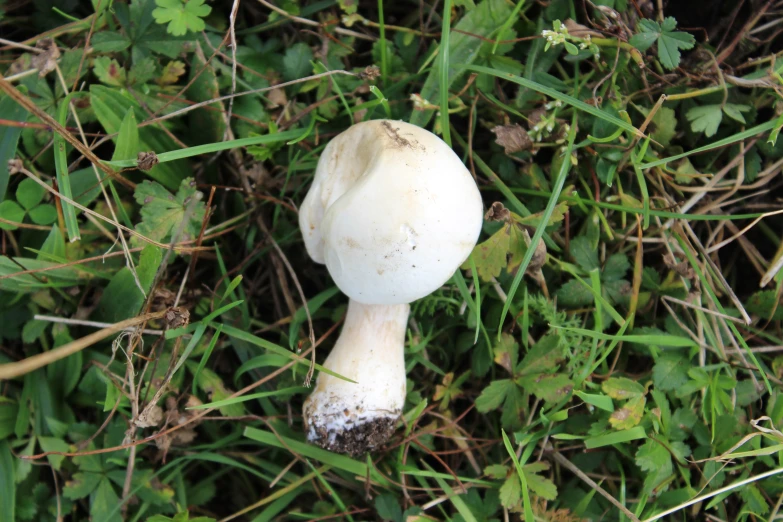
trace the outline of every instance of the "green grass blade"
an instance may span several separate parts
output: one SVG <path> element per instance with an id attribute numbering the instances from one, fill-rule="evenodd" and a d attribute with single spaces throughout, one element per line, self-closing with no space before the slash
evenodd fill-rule
<path id="1" fill-rule="evenodd" d="M 364 463 L 346 456 L 333 453 L 321 448 L 283 436 L 278 436 L 273 433 L 250 427 L 246 427 L 244 433 L 246 437 L 266 445 L 292 451 L 304 457 L 313 459 L 356 476 L 363 478 L 369 476 L 374 481 L 383 486 L 388 485 L 388 481 L 373 468 L 369 468 Z"/>
<path id="2" fill-rule="evenodd" d="M 516 472 L 520 481 L 521 489 L 523 497 L 523 509 L 525 516 L 525 520 L 535 520 L 532 511 L 531 503 L 526 479 L 522 465 L 517 458 L 509 438 L 504 429 L 502 430 L 502 434 L 504 445 L 510 458 L 513 461 Z"/>
<path id="3" fill-rule="evenodd" d="M 635 440 L 647 438 L 646 432 L 642 426 L 636 426 L 636 427 L 626 430 L 608 433 L 586 439 L 584 441 L 586 449 L 593 449 L 605 446 L 618 444 Z"/>
<path id="4" fill-rule="evenodd" d="M 163 163 L 210 153 L 253 145 L 269 145 L 292 140 L 297 138 L 302 134 L 303 130 L 290 130 L 281 132 L 264 135 L 238 139 L 201 145 L 158 154 L 159 163 Z M 106 162 L 110 165 L 117 167 L 136 167 L 138 163 L 134 160 L 127 160 Z"/>
<path id="5" fill-rule="evenodd" d="M 59 134 L 54 132 L 53 145 L 57 183 L 59 192 L 68 199 L 73 199 L 72 191 L 69 177 L 67 157 L 66 140 Z M 80 241 L 80 237 L 75 207 L 65 201 L 61 200 L 61 205 L 67 233 L 70 242 Z M 74 95 L 79 93 L 72 93 L 65 97 L 58 108 L 57 119 L 61 126 L 65 126 L 70 102 Z"/>
<path id="6" fill-rule="evenodd" d="M 565 158 L 555 181 L 551 197 L 548 202 L 541 220 L 542 223 L 548 223 L 551 216 L 557 203 L 571 165 L 570 158 L 576 132 L 576 113 L 574 116 L 568 138 L 568 142 L 565 152 Z M 502 333 L 502 328 L 516 292 L 520 285 L 523 277 L 535 251 L 535 246 L 542 237 L 544 233 L 545 227 L 541 226 L 536 229 L 530 243 L 531 247 L 528 248 L 515 276 L 511 286 L 507 294 L 507 298 L 504 304 L 498 328 L 498 340 Z"/>
<path id="7" fill-rule="evenodd" d="M 195 410 L 213 408 L 217 408 L 266 397 L 271 397 L 293 393 L 305 393 L 309 391 L 309 389 L 301 386 L 294 386 L 272 391 L 255 393 L 227 399 L 220 400 L 186 408 L 190 410 Z"/>
<path id="8" fill-rule="evenodd" d="M 664 158 L 640 165 L 640 168 L 645 169 L 665 164 L 691 155 L 709 151 L 718 148 L 733 144 L 775 128 L 777 120 L 770 120 L 768 122 L 758 125 L 747 130 L 733 135 L 713 143 L 699 147 L 690 151 Z"/>
<path id="9" fill-rule="evenodd" d="M 439 88 L 441 129 L 443 140 L 451 147 L 452 144 L 451 139 L 449 119 L 449 87 L 450 83 L 449 79 L 450 59 L 449 51 L 451 24 L 451 14 L 452 4 L 451 0 L 444 0 L 440 49 L 440 84 Z"/>
<path id="10" fill-rule="evenodd" d="M 382 83 L 386 86 L 388 78 L 388 65 L 387 48 L 386 31 L 384 17 L 384 9 L 383 0 L 378 0 L 377 5 L 378 5 L 379 21 L 379 42 L 381 54 L 381 75 Z"/>
<path id="11" fill-rule="evenodd" d="M 454 68 L 462 68 L 479 73 L 488 74 L 503 79 L 507 80 L 555 99 L 567 104 L 577 109 L 592 115 L 605 121 L 613 124 L 636 135 L 640 134 L 637 128 L 621 119 L 571 96 L 523 77 L 500 71 L 489 67 L 466 64 L 455 64 Z"/>

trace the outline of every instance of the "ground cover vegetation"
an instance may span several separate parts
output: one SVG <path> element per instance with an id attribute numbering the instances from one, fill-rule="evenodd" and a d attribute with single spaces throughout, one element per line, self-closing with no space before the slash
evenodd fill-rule
<path id="1" fill-rule="evenodd" d="M 783 103 L 783 2 L 770 0 L 419 0 L 91 0 L 2 0 L 0 9 L 0 521 L 38 521 L 389 520 L 393 521 L 772 520 L 780 517 L 783 498 L 783 378 L 781 194 Z M 413 304 L 406 337 L 407 395 L 403 418 L 390 441 L 368 456 L 331 453 L 304 441 L 301 410 L 311 372 L 318 372 L 344 318 L 347 300 L 305 252 L 296 217 L 324 145 L 355 122 L 381 118 L 401 120 L 431 129 L 457 152 L 476 179 L 487 209 L 480 241 L 462 268 L 441 289 Z"/>

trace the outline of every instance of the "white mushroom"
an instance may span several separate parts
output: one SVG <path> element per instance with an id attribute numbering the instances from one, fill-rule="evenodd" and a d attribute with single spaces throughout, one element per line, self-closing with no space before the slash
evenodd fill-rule
<path id="1" fill-rule="evenodd" d="M 354 383 L 320 372 L 315 389 L 303 406 L 308 439 L 324 448 L 358 455 L 388 440 L 402 412 L 406 392 L 404 350 L 409 303 L 431 293 L 447 282 L 470 254 L 477 241 L 482 223 L 482 201 L 474 180 L 457 155 L 439 137 L 415 125 L 389 120 L 373 120 L 352 126 L 329 142 L 319 160 L 313 184 L 300 209 L 299 221 L 307 250 L 314 261 L 325 264 L 337 286 L 350 298 L 344 327 L 324 366 Z"/>

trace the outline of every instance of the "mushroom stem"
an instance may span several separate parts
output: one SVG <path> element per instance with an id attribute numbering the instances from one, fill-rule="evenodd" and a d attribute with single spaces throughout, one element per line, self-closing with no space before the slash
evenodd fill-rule
<path id="1" fill-rule="evenodd" d="M 322 372 L 318 376 L 315 389 L 304 404 L 304 417 L 308 440 L 332 451 L 360 455 L 384 443 L 391 435 L 402 412 L 406 391 L 406 377 L 404 361 L 404 350 L 406 327 L 410 309 L 409 304 L 389 305 L 371 305 L 349 300 L 347 315 L 340 335 L 325 362 L 324 367 L 357 383 L 352 383 Z"/>

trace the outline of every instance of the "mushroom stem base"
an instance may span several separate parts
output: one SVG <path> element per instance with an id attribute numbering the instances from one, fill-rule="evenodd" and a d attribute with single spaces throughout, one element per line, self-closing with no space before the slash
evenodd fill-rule
<path id="1" fill-rule="evenodd" d="M 408 305 L 368 305 L 350 300 L 343 329 L 329 356 L 324 363 L 324 367 L 355 382 L 349 382 L 322 372 L 318 377 L 315 389 L 304 403 L 304 418 L 308 441 L 335 452 L 360 455 L 385 443 L 391 436 L 403 409 L 406 390 L 404 358 L 404 344 L 407 320 L 410 310 Z"/>

